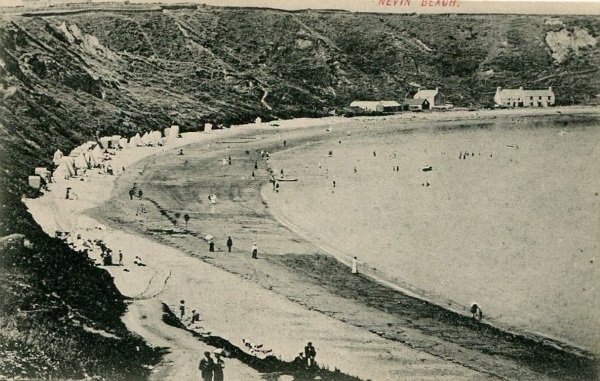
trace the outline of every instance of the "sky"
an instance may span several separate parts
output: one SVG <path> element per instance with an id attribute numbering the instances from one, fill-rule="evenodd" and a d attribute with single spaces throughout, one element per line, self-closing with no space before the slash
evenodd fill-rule
<path id="1" fill-rule="evenodd" d="M 571 14 L 591 14 L 600 15 L 600 0 L 538 0 L 534 1 L 512 0 L 504 0 L 500 1 L 492 0 L 159 0 L 131 0 L 131 3 L 202 3 L 210 5 L 229 6 L 243 6 L 276 8 L 292 10 L 297 9 L 341 9 L 351 11 L 397 13 L 506 13 Z M 22 0 L 0 0 L 0 4 L 6 6 L 22 5 Z M 106 0 L 93 0 L 94 3 L 105 2 Z M 60 2 L 60 0 L 49 0 L 53 2 Z M 108 0 L 112 2 L 120 0 Z M 42 2 L 47 0 L 38 0 Z"/>

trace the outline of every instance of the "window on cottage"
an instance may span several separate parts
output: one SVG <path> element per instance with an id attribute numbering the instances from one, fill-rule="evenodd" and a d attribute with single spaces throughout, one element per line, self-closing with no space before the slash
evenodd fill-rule
<path id="1" fill-rule="evenodd" d="M 548 96 L 548 100 L 551 100 L 551 96 Z"/>
<path id="2" fill-rule="evenodd" d="M 530 96 L 530 100 L 533 100 L 533 96 Z"/>
<path id="3" fill-rule="evenodd" d="M 539 96 L 539 100 L 542 100 L 542 96 Z"/>

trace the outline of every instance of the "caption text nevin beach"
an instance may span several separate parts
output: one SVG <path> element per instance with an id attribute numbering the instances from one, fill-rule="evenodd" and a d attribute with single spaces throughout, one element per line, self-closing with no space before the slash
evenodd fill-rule
<path id="1" fill-rule="evenodd" d="M 459 7 L 458 0 L 412 0 L 412 6 L 431 7 Z M 396 6 L 408 7 L 411 6 L 411 0 L 378 0 L 378 5 L 381 6 L 391 7 Z"/>

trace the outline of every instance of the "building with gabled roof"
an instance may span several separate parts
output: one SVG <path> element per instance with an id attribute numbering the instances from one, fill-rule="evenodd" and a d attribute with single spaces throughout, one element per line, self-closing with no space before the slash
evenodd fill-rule
<path id="1" fill-rule="evenodd" d="M 547 107 L 555 104 L 555 95 L 551 86 L 547 89 L 537 90 L 526 90 L 521 87 L 517 89 L 504 89 L 498 86 L 494 98 L 494 100 L 496 107 Z"/>
<path id="2" fill-rule="evenodd" d="M 403 102 L 403 109 L 406 109 L 411 111 L 418 110 L 427 110 L 431 108 L 429 101 L 426 99 L 405 99 Z"/>
<path id="3" fill-rule="evenodd" d="M 415 99 L 427 99 L 431 108 L 440 107 L 446 105 L 446 101 L 445 96 L 442 92 L 440 92 L 438 86 L 432 90 L 418 88 L 420 89 L 417 92 L 413 97 Z"/>
<path id="4" fill-rule="evenodd" d="M 351 108 L 355 108 L 364 111 L 394 112 L 399 111 L 401 107 L 400 103 L 393 101 L 353 101 L 350 105 Z"/>

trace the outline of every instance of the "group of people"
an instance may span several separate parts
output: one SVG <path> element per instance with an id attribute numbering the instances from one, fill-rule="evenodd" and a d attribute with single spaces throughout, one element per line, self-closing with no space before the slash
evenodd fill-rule
<path id="1" fill-rule="evenodd" d="M 209 247 L 209 252 L 215 252 L 215 244 L 213 240 L 213 237 L 209 235 L 205 238 L 208 243 Z M 258 247 L 256 242 L 253 242 L 251 249 L 252 256 L 253 260 L 258 258 Z M 232 252 L 233 243 L 233 239 L 229 235 L 226 241 L 226 244 L 228 252 Z"/>
<path id="2" fill-rule="evenodd" d="M 214 351 L 215 358 L 213 359 L 209 351 L 204 351 L 204 357 L 200 361 L 199 368 L 201 375 L 203 381 L 224 381 L 224 362 L 222 358 L 221 359 L 222 350 L 218 349 Z"/>
<path id="3" fill-rule="evenodd" d="M 310 341 L 308 342 L 304 349 L 304 352 L 300 352 L 298 356 L 293 360 L 293 363 L 298 370 L 307 369 L 313 368 L 317 366 L 315 359 L 316 355 L 316 350 Z"/>

